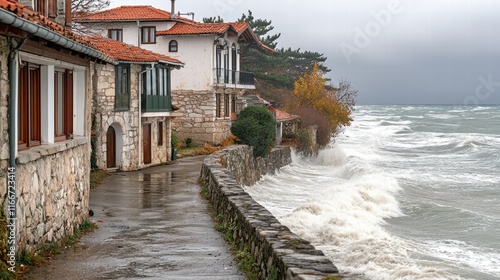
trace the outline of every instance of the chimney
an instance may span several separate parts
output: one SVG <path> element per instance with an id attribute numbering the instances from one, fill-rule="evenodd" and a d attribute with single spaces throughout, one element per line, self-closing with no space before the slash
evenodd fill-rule
<path id="1" fill-rule="evenodd" d="M 174 19 L 175 17 L 175 0 L 171 0 L 171 19 Z"/>

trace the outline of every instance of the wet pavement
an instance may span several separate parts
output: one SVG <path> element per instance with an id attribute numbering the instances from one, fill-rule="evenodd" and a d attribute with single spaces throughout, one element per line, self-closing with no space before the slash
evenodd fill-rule
<path id="1" fill-rule="evenodd" d="M 134 172 L 113 173 L 99 186 L 91 191 L 90 200 L 90 208 L 96 213 L 92 219 L 100 228 L 83 237 L 79 243 L 64 254 L 54 256 L 48 264 L 34 270 L 28 275 L 29 279 L 209 279 L 245 279 L 242 273 L 237 270 L 235 262 L 221 234 L 213 229 L 214 224 L 209 214 L 207 203 L 199 194 L 200 188 L 197 184 L 203 157 L 191 157 L 177 160 L 175 164 L 156 167 Z"/>

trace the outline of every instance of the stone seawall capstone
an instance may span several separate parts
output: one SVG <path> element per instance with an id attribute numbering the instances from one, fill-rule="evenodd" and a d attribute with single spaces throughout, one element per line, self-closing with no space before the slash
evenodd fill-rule
<path id="1" fill-rule="evenodd" d="M 231 239 L 238 250 L 248 252 L 253 256 L 254 264 L 258 269 L 258 279 L 326 279 L 331 276 L 338 276 L 338 270 L 324 254 L 309 243 L 290 231 L 287 227 L 283 225 L 266 209 L 245 192 L 241 185 L 251 185 L 258 181 L 262 175 L 272 173 L 291 162 L 291 151 L 289 147 L 277 147 L 265 158 L 254 159 L 251 147 L 238 145 L 229 147 L 210 156 L 205 159 L 201 170 L 200 181 L 203 186 L 207 188 L 209 199 L 217 216 L 225 226 L 226 234 Z"/>

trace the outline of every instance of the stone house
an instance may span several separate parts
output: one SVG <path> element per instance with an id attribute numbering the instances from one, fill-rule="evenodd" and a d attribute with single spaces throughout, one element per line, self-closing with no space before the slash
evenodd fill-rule
<path id="1" fill-rule="evenodd" d="M 17 251 L 35 251 L 46 243 L 52 242 L 73 234 L 75 228 L 88 218 L 89 194 L 91 115 L 91 92 L 94 80 L 92 68 L 102 63 L 114 63 L 111 58 L 96 50 L 92 44 L 69 29 L 71 23 L 70 0 L 28 1 L 0 0 L 0 198 L 10 222 L 15 222 L 15 241 Z"/>
<path id="2" fill-rule="evenodd" d="M 172 1 L 172 10 L 169 12 L 149 6 L 124 6 L 88 14 L 75 14 L 75 22 L 93 30 L 107 37 L 179 59 L 185 63 L 185 67 L 172 73 L 172 101 L 179 109 L 180 117 L 173 120 L 172 126 L 179 139 L 191 138 L 193 144 L 198 145 L 206 143 L 217 144 L 230 135 L 231 117 L 236 111 L 236 101 L 245 91 L 255 89 L 253 73 L 240 72 L 240 44 L 247 43 L 264 51 L 274 51 L 261 43 L 248 24 L 244 22 L 222 23 L 202 23 L 182 17 L 174 11 L 174 1 Z"/>
<path id="3" fill-rule="evenodd" d="M 179 60 L 118 41 L 95 35 L 88 38 L 100 51 L 113 59 L 116 64 L 106 64 L 96 65 L 95 86 L 93 93 L 93 123 L 95 164 L 101 169 L 118 168 L 122 170 L 132 170 L 155 164 L 165 163 L 171 159 L 171 121 L 175 114 L 172 110 L 171 101 L 171 71 L 184 65 Z"/>

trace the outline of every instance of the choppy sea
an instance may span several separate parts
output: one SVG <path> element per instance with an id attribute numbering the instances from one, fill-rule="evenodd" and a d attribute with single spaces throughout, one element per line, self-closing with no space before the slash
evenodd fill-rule
<path id="1" fill-rule="evenodd" d="M 372 279 L 376 280 L 407 279 L 500 279 L 500 106 L 377 106 L 357 106 L 352 124 L 339 135 L 330 146 L 313 159 L 304 159 L 294 154 L 292 165 L 283 168 L 277 175 L 264 177 L 258 184 L 246 189 L 253 197 L 270 211 L 285 225 L 324 252 L 348 279 Z"/>

